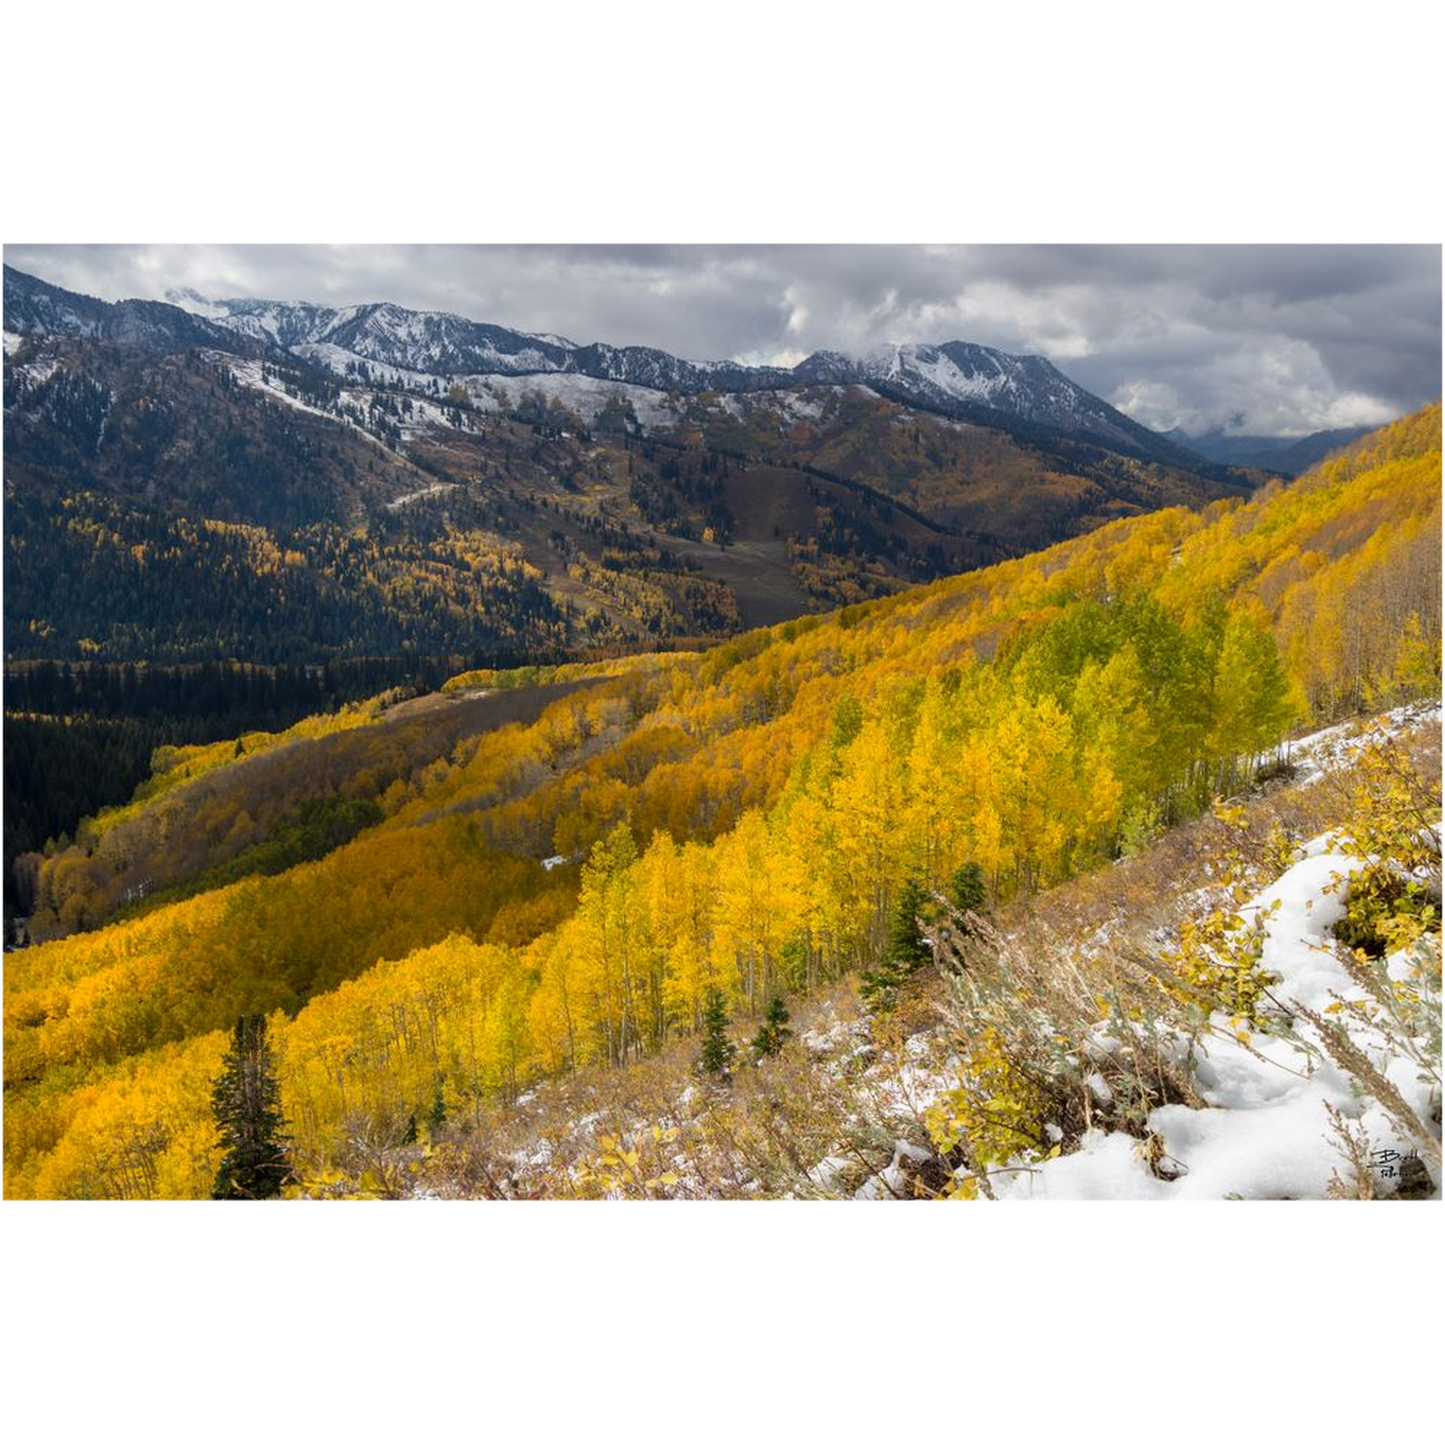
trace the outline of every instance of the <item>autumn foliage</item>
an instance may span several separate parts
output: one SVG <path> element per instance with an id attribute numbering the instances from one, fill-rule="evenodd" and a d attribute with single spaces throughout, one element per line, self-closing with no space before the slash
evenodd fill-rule
<path id="1" fill-rule="evenodd" d="M 386 762 L 385 711 L 347 719 L 348 796 L 375 798 L 382 820 L 318 860 L 230 885 L 6 957 L 6 1193 L 15 1197 L 205 1195 L 217 1166 L 208 1090 L 234 1018 L 268 1014 L 284 1110 L 298 1164 L 312 1169 L 403 1133 L 434 1112 L 462 1124 L 541 1077 L 593 1064 L 623 1066 L 699 1029 L 714 998 L 755 1028 L 774 998 L 813 990 L 881 962 L 904 883 L 942 892 L 965 867 L 995 901 L 1046 887 L 1145 845 L 1159 830 L 1247 782 L 1292 727 L 1439 688 L 1440 410 L 1437 405 L 1368 438 L 1291 486 L 1272 485 L 1254 499 L 1125 519 L 1042 553 L 870 603 L 752 633 L 697 654 L 658 654 L 514 682 L 570 686 L 517 720 L 459 739 L 443 754 Z M 240 789 L 210 793 L 214 835 L 265 838 Z M 82 857 L 48 882 L 52 902 L 83 920 L 94 877 Z M 150 837 L 137 823 L 181 794 L 166 784 L 90 835 Z M 315 734 L 267 741 L 301 759 L 333 735 L 318 724 Z M 245 764 L 219 751 L 188 760 L 213 779 Z M 454 691 L 507 685 L 496 674 L 468 678 Z"/>

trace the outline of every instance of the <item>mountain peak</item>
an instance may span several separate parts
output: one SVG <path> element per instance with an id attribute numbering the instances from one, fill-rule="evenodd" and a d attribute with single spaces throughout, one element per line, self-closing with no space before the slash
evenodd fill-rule
<path id="1" fill-rule="evenodd" d="M 121 336 L 136 344 L 169 347 L 203 344 L 225 348 L 227 336 L 287 350 L 344 375 L 373 364 L 404 374 L 442 377 L 574 374 L 671 393 L 780 391 L 818 385 L 862 385 L 901 403 L 980 425 L 1043 428 L 1169 464 L 1197 465 L 1197 459 L 1170 440 L 1141 426 L 1074 382 L 1041 356 L 1013 354 L 976 342 L 957 339 L 941 343 L 889 342 L 852 357 L 831 349 L 816 351 L 793 368 L 686 360 L 649 346 L 579 345 L 555 334 L 525 332 L 445 312 L 413 310 L 391 301 L 375 301 L 339 308 L 304 302 L 280 302 L 254 298 L 210 299 L 188 286 L 168 291 L 166 302 L 107 303 L 77 296 L 5 268 L 6 309 L 22 318 L 16 329 Z"/>

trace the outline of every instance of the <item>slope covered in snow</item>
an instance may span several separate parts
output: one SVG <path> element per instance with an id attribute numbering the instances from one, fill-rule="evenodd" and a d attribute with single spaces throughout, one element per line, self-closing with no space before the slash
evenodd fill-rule
<path id="1" fill-rule="evenodd" d="M 1275 980 L 1268 990 L 1277 1018 L 1269 1032 L 1250 1032 L 1218 1014 L 1201 1042 L 1175 1033 L 1176 1062 L 1191 1073 L 1205 1107 L 1166 1103 L 1148 1114 L 1144 1139 L 1160 1141 L 1154 1156 L 1141 1140 L 1123 1132 L 1090 1131 L 1071 1154 L 1000 1170 L 993 1188 L 1001 1199 L 1324 1199 L 1342 1168 L 1337 1138 L 1331 1127 L 1331 1110 L 1358 1129 L 1364 1155 L 1375 1164 L 1375 1185 L 1382 1196 L 1397 1192 L 1404 1162 L 1435 1146 L 1434 1171 L 1439 1176 L 1439 1137 L 1423 1137 L 1379 1098 L 1361 1094 L 1361 1079 L 1341 1064 L 1348 1051 L 1327 1034 L 1326 1017 L 1393 1087 L 1417 1120 L 1428 1120 L 1436 1108 L 1439 1081 L 1426 1073 L 1370 990 L 1363 988 L 1342 960 L 1332 929 L 1344 918 L 1351 879 L 1365 864 L 1327 833 L 1308 844 L 1300 861 L 1238 910 L 1247 927 L 1256 924 L 1263 934 L 1258 966 Z M 1433 964 L 1423 945 L 1390 954 L 1384 967 L 1392 984 L 1407 986 Z M 1117 1034 L 1101 1029 L 1092 1042 L 1102 1054 L 1125 1046 Z"/>

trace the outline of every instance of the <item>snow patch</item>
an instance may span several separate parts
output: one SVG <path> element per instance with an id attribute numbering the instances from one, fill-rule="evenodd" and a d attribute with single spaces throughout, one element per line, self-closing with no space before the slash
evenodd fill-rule
<path id="1" fill-rule="evenodd" d="M 1329 1059 L 1311 1023 L 1296 1014 L 1293 1037 L 1255 1033 L 1245 1043 L 1222 1022 L 1202 1040 L 1192 1073 L 1206 1108 L 1172 1104 L 1153 1109 L 1146 1126 L 1164 1142 L 1166 1179 L 1151 1171 L 1135 1139 L 1122 1133 L 1088 1133 L 1077 1152 L 1035 1165 L 1020 1162 L 991 1181 L 999 1198 L 1034 1199 L 1132 1198 L 1168 1200 L 1322 1198 L 1343 1161 L 1332 1143 L 1326 1104 L 1365 1127 L 1372 1149 L 1400 1157 L 1417 1147 L 1375 1101 L 1358 1097 L 1352 1079 Z M 1368 1001 L 1334 951 L 1331 928 L 1344 914 L 1349 878 L 1364 865 L 1328 833 L 1307 847 L 1305 856 L 1239 911 L 1262 926 L 1261 968 L 1278 977 L 1269 992 L 1286 1009 L 1306 1008 L 1320 1014 L 1342 999 L 1346 1006 L 1333 1016 L 1422 1119 L 1431 1117 L 1431 1086 L 1354 1004 Z M 1392 973 L 1408 972 L 1411 960 L 1399 955 L 1389 960 Z"/>
<path id="2" fill-rule="evenodd" d="M 1433 700 L 1403 705 L 1364 724 L 1354 721 L 1332 726 L 1284 744 L 1271 756 L 1274 762 L 1287 762 L 1295 769 L 1296 782 L 1311 785 L 1330 773 L 1348 767 L 1368 745 L 1383 739 L 1393 739 L 1441 719 L 1441 701 Z"/>
<path id="3" fill-rule="evenodd" d="M 431 497 L 448 493 L 456 488 L 456 484 L 448 483 L 436 483 L 413 492 L 407 493 L 384 504 L 387 510 L 396 511 L 414 502 Z"/>

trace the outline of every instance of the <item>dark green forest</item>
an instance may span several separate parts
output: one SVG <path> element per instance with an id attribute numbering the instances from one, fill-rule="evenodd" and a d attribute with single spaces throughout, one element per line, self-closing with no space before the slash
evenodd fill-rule
<path id="1" fill-rule="evenodd" d="M 412 693 L 433 690 L 462 665 L 485 666 L 495 653 L 420 658 L 384 657 L 335 660 L 323 665 L 262 666 L 227 662 L 167 666 L 43 661 L 10 663 L 4 675 L 4 901 L 7 920 L 18 908 L 14 859 L 70 835 L 81 818 L 128 799 L 151 772 L 152 753 L 160 746 L 204 743 L 254 730 L 278 731 L 301 719 L 396 687 Z"/>

